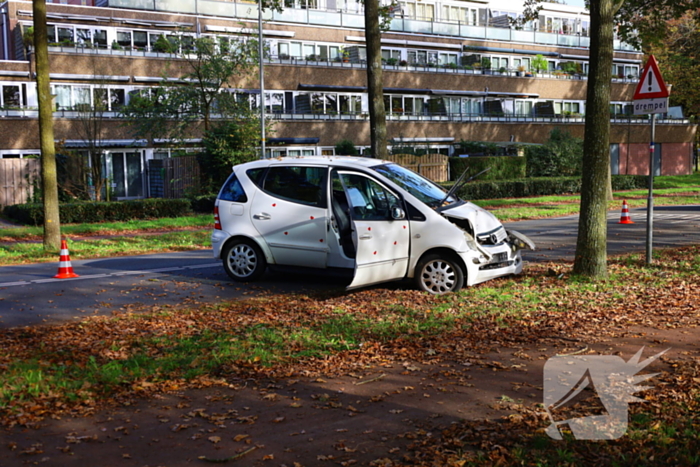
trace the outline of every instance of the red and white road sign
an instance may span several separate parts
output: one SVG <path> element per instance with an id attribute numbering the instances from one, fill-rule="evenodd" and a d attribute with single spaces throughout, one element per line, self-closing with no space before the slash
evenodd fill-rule
<path id="1" fill-rule="evenodd" d="M 652 54 L 643 69 L 633 98 L 633 114 L 638 115 L 645 114 L 668 113 L 668 99 L 670 92 L 664 81 L 654 56 Z"/>
<path id="2" fill-rule="evenodd" d="M 642 72 L 633 98 L 635 100 L 642 99 L 669 98 L 669 91 L 664 81 L 655 58 L 652 54 L 645 65 Z"/>

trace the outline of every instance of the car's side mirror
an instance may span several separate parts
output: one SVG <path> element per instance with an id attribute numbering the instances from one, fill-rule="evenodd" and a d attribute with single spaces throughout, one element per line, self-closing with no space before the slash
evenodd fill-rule
<path id="1" fill-rule="evenodd" d="M 405 218 L 405 212 L 399 207 L 396 206 L 391 209 L 391 216 L 393 220 L 401 220 Z"/>

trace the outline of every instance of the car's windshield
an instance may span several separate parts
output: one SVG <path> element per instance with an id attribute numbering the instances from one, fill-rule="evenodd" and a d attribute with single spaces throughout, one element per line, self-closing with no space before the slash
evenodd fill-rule
<path id="1" fill-rule="evenodd" d="M 431 181 L 414 172 L 396 164 L 392 163 L 371 167 L 376 171 L 389 179 L 407 191 L 412 195 L 429 206 L 436 207 L 443 199 L 447 203 L 452 203 L 458 201 L 458 198 L 454 196 L 445 199 L 446 191 Z"/>

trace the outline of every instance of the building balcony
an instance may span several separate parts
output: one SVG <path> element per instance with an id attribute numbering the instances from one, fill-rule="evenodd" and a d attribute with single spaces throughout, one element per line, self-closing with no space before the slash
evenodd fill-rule
<path id="1" fill-rule="evenodd" d="M 521 71 L 511 68 L 487 69 L 477 66 L 451 64 L 418 63 L 391 64 L 384 61 L 383 70 L 397 72 L 415 72 L 462 75 L 487 75 L 504 77 L 536 79 L 543 78 L 565 80 L 588 80 L 587 74 L 582 73 L 569 73 L 559 70 L 550 70 L 537 72 L 531 71 Z M 149 58 L 178 58 L 179 54 L 152 51 L 147 48 L 102 48 L 83 45 L 53 45 L 48 47 L 51 53 L 74 54 L 83 54 L 118 57 Z M 343 61 L 342 59 L 298 57 L 271 55 L 264 60 L 265 65 L 283 65 L 311 67 L 326 67 L 348 69 L 366 69 L 366 60 Z M 638 83 L 638 75 L 618 75 L 612 77 L 612 83 Z M 112 81 L 115 79 L 106 79 Z"/>
<path id="2" fill-rule="evenodd" d="M 495 27 L 484 25 L 475 25 L 457 21 L 447 22 L 399 17 L 394 17 L 390 23 L 389 30 L 398 33 L 422 34 L 519 43 L 531 43 L 547 46 L 590 48 L 590 38 L 580 34 L 570 34 L 529 30 L 518 30 L 507 27 Z M 204 0 L 104 0 L 104 6 L 116 8 L 191 14 L 254 20 L 258 19 L 258 9 L 256 3 Z M 263 20 L 284 23 L 354 29 L 364 29 L 364 17 L 362 12 L 330 10 L 287 8 L 281 12 L 267 10 L 263 11 Z M 633 47 L 616 39 L 614 45 L 615 50 L 629 52 L 641 52 Z"/>
<path id="3" fill-rule="evenodd" d="M 478 123 L 547 124 L 584 124 L 585 116 L 581 114 L 531 115 L 520 115 L 511 113 L 493 114 L 484 113 L 444 112 L 433 112 L 387 111 L 387 122 L 448 122 L 467 123 L 474 122 Z M 266 114 L 269 119 L 281 122 L 316 121 L 369 121 L 369 114 L 365 112 L 335 112 L 337 111 L 292 113 L 277 111 L 273 111 Z M 54 118 L 71 120 L 76 119 L 96 118 L 108 120 L 122 119 L 118 111 L 93 112 L 75 109 L 60 109 L 53 112 Z M 0 107 L 0 118 L 13 118 L 38 119 L 38 109 L 34 107 L 22 107 L 4 108 Z M 609 116 L 612 124 L 644 123 L 649 121 L 648 115 L 638 115 L 617 114 Z M 687 125 L 693 123 L 690 119 L 658 116 L 656 124 L 679 125 Z"/>

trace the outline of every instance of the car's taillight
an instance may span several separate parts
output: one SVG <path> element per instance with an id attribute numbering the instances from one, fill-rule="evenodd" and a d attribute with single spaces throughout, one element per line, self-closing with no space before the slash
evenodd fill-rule
<path id="1" fill-rule="evenodd" d="M 222 226 L 221 226 L 219 214 L 219 210 L 218 206 L 215 206 L 214 211 L 214 219 L 215 223 L 214 228 L 216 230 L 222 230 Z"/>

